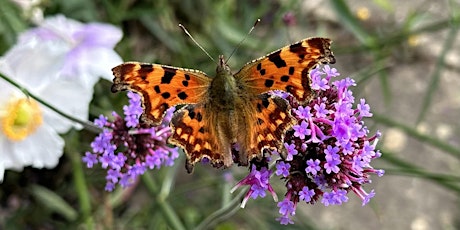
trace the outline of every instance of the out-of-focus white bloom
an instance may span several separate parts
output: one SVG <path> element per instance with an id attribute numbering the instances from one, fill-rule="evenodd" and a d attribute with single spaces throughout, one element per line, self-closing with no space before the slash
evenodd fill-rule
<path id="1" fill-rule="evenodd" d="M 121 58 L 113 49 L 115 45 L 122 37 L 122 32 L 117 28 L 108 24 L 96 23 L 85 24 L 60 16 L 47 18 L 37 27 L 29 30 L 20 35 L 18 41 L 0 60 L 0 72 L 13 80 L 32 93 L 61 111 L 80 119 L 86 120 L 88 116 L 88 106 L 93 96 L 93 87 L 100 78 L 108 79 L 112 78 L 111 68 L 122 62 Z M 0 182 L 3 178 L 4 169 L 21 169 L 25 166 L 40 167 L 54 167 L 62 153 L 64 142 L 58 134 L 67 132 L 70 128 L 79 126 L 65 119 L 59 115 L 29 98 L 4 80 L 0 79 Z"/>
<path id="2" fill-rule="evenodd" d="M 1 58 L 0 71 L 9 76 L 22 85 L 26 85 L 28 90 L 62 111 L 81 119 L 87 119 L 88 113 L 88 105 L 92 98 L 94 84 L 101 78 L 112 80 L 111 68 L 121 63 L 122 59 L 113 49 L 122 36 L 121 30 L 109 24 L 95 23 L 84 24 L 74 20 L 59 15 L 47 18 L 37 27 L 29 30 L 20 35 L 18 43 L 13 47 Z M 46 115 L 55 121 L 53 127 L 60 133 L 67 132 L 73 124 L 54 113 L 50 113 Z M 73 96 L 69 92 L 70 88 L 77 90 L 78 94 Z M 44 91 L 45 86 L 54 90 Z M 66 101 L 66 103 L 58 103 L 59 100 Z"/>
<path id="3" fill-rule="evenodd" d="M 23 166 L 30 166 L 38 168 L 46 167 L 51 168 L 56 166 L 63 151 L 64 142 L 55 129 L 51 120 L 46 119 L 46 114 L 51 113 L 42 106 L 32 99 L 27 97 L 21 92 L 13 86 L 3 80 L 0 80 L 0 116 L 0 183 L 3 179 L 4 169 L 22 170 Z M 76 93 L 73 89 L 71 93 Z"/>
<path id="4" fill-rule="evenodd" d="M 40 6 L 42 2 L 41 0 L 10 0 L 14 3 L 19 6 L 22 10 L 24 17 L 35 23 L 38 23 L 44 20 L 43 10 Z"/>

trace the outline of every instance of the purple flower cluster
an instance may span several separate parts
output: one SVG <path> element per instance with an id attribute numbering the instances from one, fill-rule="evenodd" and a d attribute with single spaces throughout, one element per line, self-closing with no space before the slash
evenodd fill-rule
<path id="1" fill-rule="evenodd" d="M 92 168 L 96 164 L 100 164 L 102 168 L 107 169 L 106 184 L 105 190 L 112 191 L 117 183 L 124 187 L 130 186 L 137 177 L 142 174 L 148 169 L 159 168 L 162 166 L 172 166 L 175 160 L 179 155 L 177 148 L 172 148 L 167 145 L 167 138 L 172 134 L 168 124 L 172 116 L 173 110 L 168 110 L 164 120 L 161 125 L 153 127 L 149 127 L 139 123 L 139 118 L 143 110 L 141 106 L 141 99 L 139 95 L 128 91 L 129 103 L 123 107 L 124 113 L 124 119 L 115 112 L 111 113 L 115 120 L 111 123 L 108 118 L 102 115 L 93 122 L 98 126 L 103 128 L 103 132 L 98 135 L 91 144 L 92 152 L 87 152 L 83 158 L 88 168 Z"/>
<path id="2" fill-rule="evenodd" d="M 254 164 L 251 171 L 249 175 L 239 182 L 237 184 L 231 191 L 232 193 L 238 188 L 245 185 L 249 185 L 250 189 L 244 198 L 241 204 L 241 207 L 244 208 L 249 198 L 251 197 L 255 199 L 259 197 L 265 197 L 266 193 L 265 191 L 268 190 L 271 194 L 274 200 L 276 201 L 278 200 L 277 196 L 269 182 L 271 171 L 266 168 L 268 167 L 261 167 L 258 170 Z"/>
<path id="3" fill-rule="evenodd" d="M 279 154 L 285 157 L 277 160 L 275 174 L 285 180 L 287 191 L 283 200 L 278 203 L 280 216 L 277 220 L 282 224 L 291 224 L 298 203 L 303 202 L 314 204 L 320 199 L 325 206 L 342 204 L 348 200 L 347 193 L 352 190 L 362 200 L 362 204 L 366 205 L 375 194 L 373 190 L 369 193 L 363 190 L 362 185 L 371 183 L 369 178 L 371 173 L 382 176 L 385 171 L 373 169 L 370 165 L 371 160 L 380 157 L 380 152 L 375 149 L 380 132 L 370 136 L 369 132 L 362 119 L 371 116 L 369 105 L 362 98 L 354 109 L 355 99 L 348 87 L 356 85 L 354 80 L 347 78 L 330 82 L 332 78 L 340 75 L 337 70 L 326 65 L 322 70 L 318 68 L 311 71 L 312 87 L 316 96 L 305 105 L 300 105 L 290 94 L 285 97 L 292 107 L 292 114 L 297 118 L 297 123 L 286 135 L 284 142 L 285 154 Z M 263 168 L 258 172 L 254 165 L 251 173 L 237 185 L 251 185 L 247 197 L 254 193 L 253 186 L 259 184 L 260 180 L 254 179 L 256 175 L 269 171 Z M 268 179 L 263 186 L 258 188 L 268 190 L 273 193 Z M 260 163 L 251 162 L 256 165 Z"/>

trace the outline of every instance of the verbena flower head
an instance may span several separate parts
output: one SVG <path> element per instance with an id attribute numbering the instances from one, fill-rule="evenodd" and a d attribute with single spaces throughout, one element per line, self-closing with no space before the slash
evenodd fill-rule
<path id="1" fill-rule="evenodd" d="M 123 187 L 130 186 L 134 180 L 148 169 L 159 168 L 163 166 L 172 166 L 175 159 L 179 156 L 178 149 L 167 146 L 167 138 L 171 135 L 171 131 L 168 125 L 174 110 L 168 110 L 163 123 L 158 126 L 148 127 L 143 124 L 139 123 L 139 118 L 143 110 L 141 106 L 141 100 L 139 95 L 128 91 L 129 104 L 124 107 L 124 118 L 115 112 L 112 113 L 113 121 L 102 115 L 93 122 L 104 130 L 98 135 L 91 144 L 92 152 L 86 152 L 83 160 L 89 169 L 100 163 L 102 168 L 107 169 L 106 184 L 105 190 L 112 191 L 118 183 Z"/>
<path id="2" fill-rule="evenodd" d="M 292 114 L 297 118 L 297 124 L 287 133 L 284 141 L 285 153 L 283 158 L 276 161 L 276 174 L 286 181 L 286 187 L 285 198 L 278 203 L 279 211 L 281 217 L 277 219 L 282 224 L 293 224 L 292 217 L 299 202 L 313 204 L 319 201 L 326 206 L 333 205 L 339 205 L 348 201 L 347 193 L 353 191 L 362 201 L 363 205 L 367 204 L 371 198 L 375 195 L 374 191 L 366 192 L 361 186 L 371 182 L 369 178 L 371 173 L 382 176 L 384 172 L 373 168 L 370 164 L 372 159 L 380 157 L 379 151 L 375 149 L 380 132 L 371 136 L 362 118 L 372 116 L 369 106 L 362 98 L 356 106 L 355 99 L 348 87 L 356 85 L 353 79 L 348 78 L 332 81 L 333 78 L 340 75 L 337 70 L 326 65 L 321 69 L 317 68 L 311 71 L 312 85 L 315 97 L 305 105 L 301 105 L 291 96 L 287 95 L 286 98 L 292 107 Z M 252 187 L 259 182 L 251 180 L 257 172 L 254 166 L 252 172 L 238 184 L 251 185 L 251 189 L 248 194 L 252 192 Z M 255 166 L 261 164 L 258 162 L 252 162 Z"/>

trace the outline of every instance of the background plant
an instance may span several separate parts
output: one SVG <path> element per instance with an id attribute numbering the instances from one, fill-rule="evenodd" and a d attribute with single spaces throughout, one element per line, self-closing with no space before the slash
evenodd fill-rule
<path id="1" fill-rule="evenodd" d="M 376 0 L 371 2 L 330 0 L 322 2 L 306 1 L 166 1 L 107 1 L 72 0 L 68 1 L 40 1 L 37 6 L 46 15 L 63 14 L 70 18 L 85 22 L 101 21 L 121 27 L 125 35 L 116 49 L 125 61 L 132 60 L 165 64 L 203 70 L 210 74 L 214 73 L 215 65 L 183 33 L 177 25 L 183 24 L 214 58 L 220 54 L 229 55 L 258 17 L 263 21 L 229 61 L 235 71 L 246 62 L 296 40 L 312 36 L 326 36 L 332 38 L 337 67 L 345 78 L 347 74 L 357 81 L 358 86 L 353 93 L 366 98 L 375 115 L 367 121 L 383 133 L 381 144 L 382 156 L 380 164 L 387 174 L 384 178 L 373 177 L 377 195 L 369 207 L 361 208 L 358 198 L 340 207 L 325 208 L 318 205 L 305 207 L 297 211 L 296 224 L 288 227 L 301 229 L 346 228 L 391 228 L 406 229 L 412 226 L 427 226 L 434 229 L 444 227 L 454 229 L 458 220 L 460 138 L 459 115 L 459 69 L 460 47 L 457 37 L 460 20 L 460 7 L 456 1 L 433 2 Z M 251 201 L 244 210 L 239 210 L 239 194 L 229 194 L 230 188 L 247 173 L 246 169 L 218 170 L 206 166 L 197 167 L 193 175 L 186 174 L 181 157 L 173 167 L 148 172 L 135 187 L 110 193 L 104 192 L 105 174 L 100 168 L 86 169 L 81 159 L 95 135 L 87 130 L 77 131 L 73 130 L 63 136 L 66 142 L 65 154 L 56 168 L 51 170 L 26 169 L 22 172 L 7 171 L 4 182 L 0 186 L 0 228 L 17 229 L 25 228 L 104 227 L 159 229 L 169 227 L 176 229 L 217 227 L 223 229 L 243 228 L 252 229 L 280 228 L 276 220 L 277 210 L 270 199 Z M 0 12 L 0 54 L 6 52 L 15 42 L 19 33 L 33 25 L 30 14 L 9 1 L 2 0 Z M 90 121 L 100 114 L 110 115 L 111 111 L 121 111 L 127 100 L 125 94 L 109 94 L 110 82 L 101 81 L 96 85 L 90 109 Z M 281 181 L 273 186 L 283 186 Z"/>

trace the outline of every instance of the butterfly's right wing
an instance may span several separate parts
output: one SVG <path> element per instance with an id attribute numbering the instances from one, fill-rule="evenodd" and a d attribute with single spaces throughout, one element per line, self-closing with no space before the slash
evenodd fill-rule
<path id="1" fill-rule="evenodd" d="M 130 90 L 139 94 L 142 98 L 142 104 L 144 111 L 140 119 L 150 125 L 158 125 L 162 120 L 167 109 L 178 104 L 195 104 L 201 102 L 205 97 L 212 79 L 202 72 L 197 70 L 179 68 L 155 64 L 150 64 L 134 62 L 127 62 L 112 68 L 115 78 L 113 79 L 112 92 L 117 92 L 123 90 Z"/>
<path id="2" fill-rule="evenodd" d="M 330 48 L 331 40 L 327 38 L 308 38 L 275 51 L 265 56 L 250 62 L 245 65 L 239 72 L 235 74 L 235 78 L 249 91 L 257 95 L 276 90 L 281 90 L 289 93 L 296 98 L 299 102 L 304 103 L 308 102 L 312 96 L 310 72 L 317 64 L 335 63 L 335 58 Z"/>

